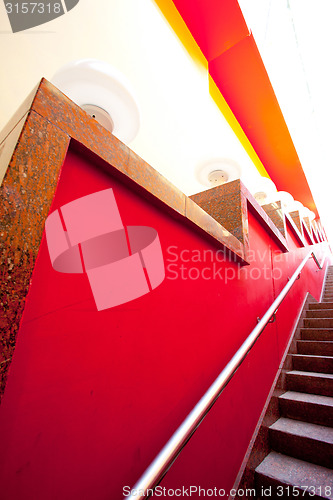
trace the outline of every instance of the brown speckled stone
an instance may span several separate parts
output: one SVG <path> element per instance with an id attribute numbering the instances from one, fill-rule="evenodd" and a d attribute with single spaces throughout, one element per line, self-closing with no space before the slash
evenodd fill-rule
<path id="1" fill-rule="evenodd" d="M 314 244 L 315 242 L 313 236 L 313 234 L 309 218 L 308 217 L 304 217 L 303 220 L 303 233 L 305 237 L 307 237 L 309 244 Z"/>
<path id="2" fill-rule="evenodd" d="M 23 128 L 25 122 L 27 118 L 27 112 L 4 139 L 0 145 L 0 187 L 5 176 L 8 165 L 13 154 L 18 140 Z"/>
<path id="3" fill-rule="evenodd" d="M 186 200 L 186 217 L 198 225 L 206 232 L 219 241 L 240 258 L 240 262 L 247 263 L 244 246 L 239 240 L 212 217 L 196 203 L 192 199 L 187 197 Z"/>
<path id="4" fill-rule="evenodd" d="M 119 170 L 123 172 L 127 172 L 130 149 L 103 127 L 94 119 L 45 79 L 42 79 L 32 106 L 35 111 L 42 116 L 61 129 L 73 139 L 86 147 Z"/>
<path id="5" fill-rule="evenodd" d="M 138 189 L 154 203 L 162 204 L 164 209 L 214 239 L 216 243 L 235 255 L 237 259 L 244 263 L 244 245 L 219 224 L 209 215 L 198 208 L 192 201 L 188 201 L 186 214 L 186 196 L 115 137 L 46 80 L 42 79 L 33 98 L 32 93 L 1 135 L 4 141 L 21 120 L 24 125 L 7 169 L 4 164 L 5 175 L 1 189 L 1 239 L 2 257 L 1 310 L 0 323 L 2 331 L 0 345 L 0 358 L 3 390 L 8 369 L 15 345 L 15 341 L 44 227 L 44 223 L 53 199 L 60 171 L 70 143 L 72 147 L 85 149 L 85 154 L 96 155 L 101 160 L 102 168 L 106 168 L 126 182 L 134 189 Z"/>
<path id="6" fill-rule="evenodd" d="M 290 216 L 294 222 L 300 233 L 303 235 L 302 219 L 299 211 L 297 210 L 298 211 L 293 211 L 289 213 Z"/>
<path id="7" fill-rule="evenodd" d="M 63 162 L 70 143 L 72 147 L 83 148 L 90 154 L 98 155 L 103 166 L 134 189 L 141 190 L 144 196 L 161 205 L 174 216 L 215 240 L 216 244 L 227 250 L 241 262 L 245 263 L 249 247 L 248 214 L 249 209 L 285 252 L 288 246 L 281 233 L 239 180 L 188 198 L 156 171 L 46 80 L 42 78 L 35 95 L 31 94 L 0 137 L 3 142 L 19 122 L 27 117 L 7 170 L 0 190 L 2 269 L 0 325 L 2 329 L 0 357 L 3 390 L 7 371 L 13 352 L 15 341 L 44 227 L 44 223 L 52 201 Z M 201 203 L 205 199 L 205 208 Z M 293 222 L 292 227 L 297 229 Z"/>
<path id="8" fill-rule="evenodd" d="M 326 239 L 325 232 L 322 225 L 320 220 L 317 220 L 317 226 L 318 230 L 321 240 L 321 241 L 325 241 Z"/>
<path id="9" fill-rule="evenodd" d="M 312 231 L 314 238 L 315 242 L 319 243 L 318 242 L 320 241 L 318 233 L 318 229 L 316 220 L 313 220 L 311 223 L 312 227 Z"/>
<path id="10" fill-rule="evenodd" d="M 311 224 L 309 217 L 305 217 L 304 216 L 303 221 L 309 232 L 311 232 L 312 229 Z"/>
<path id="11" fill-rule="evenodd" d="M 132 151 L 129 151 L 129 160 L 126 174 L 140 186 L 147 190 L 161 201 L 168 205 L 182 215 L 185 215 L 185 202 L 186 196 L 178 189 L 174 186 L 169 181 Z"/>
<path id="12" fill-rule="evenodd" d="M 255 199 L 254 197 L 243 184 L 241 184 L 243 193 L 247 200 L 248 204 L 248 208 L 251 212 L 265 229 L 272 238 L 276 242 L 283 252 L 289 251 L 286 239 L 275 225 L 271 219 Z"/>
<path id="13" fill-rule="evenodd" d="M 0 194 L 1 276 L 0 299 L 1 310 L 0 315 L 1 338 L 0 343 L 0 362 L 5 362 L 2 366 L 2 373 L 4 377 L 14 350 L 16 336 L 30 283 L 30 279 L 38 252 L 43 232 L 44 225 L 56 187 L 61 166 L 65 157 L 69 141 L 69 136 L 65 134 L 34 112 L 30 112 L 24 125 L 22 134 L 8 168 L 0 190 Z"/>
<path id="14" fill-rule="evenodd" d="M 215 187 L 194 195 L 190 196 L 190 198 L 222 225 L 240 241 L 245 245 L 246 235 L 247 211 L 247 206 L 243 199 L 241 188 L 239 179 Z"/>
<path id="15" fill-rule="evenodd" d="M 2 396 L 4 392 L 7 379 L 8 370 L 10 365 L 11 359 L 11 358 L 8 359 L 0 362 L 0 395 Z"/>
<path id="16" fill-rule="evenodd" d="M 245 255 L 246 256 L 250 246 L 248 230 L 248 210 L 252 211 L 251 212 L 284 252 L 289 250 L 287 244 L 285 237 L 277 227 L 269 216 L 258 203 L 240 180 L 230 182 L 196 194 L 189 197 L 208 213 L 231 233 L 243 244 Z M 284 216 L 280 224 L 285 226 Z"/>
<path id="17" fill-rule="evenodd" d="M 293 219 L 289 213 L 286 213 L 285 216 L 286 220 L 286 224 L 288 225 L 292 232 L 296 237 L 296 240 L 297 238 L 299 244 L 304 247 L 306 244 L 304 236 L 302 232 L 300 232 Z"/>
<path id="18" fill-rule="evenodd" d="M 262 206 L 263 209 L 267 214 L 285 238 L 286 236 L 286 224 L 281 202 L 277 200 L 277 202 L 267 204 Z"/>
<path id="19" fill-rule="evenodd" d="M 30 109 L 35 96 L 38 89 L 39 85 L 32 90 L 11 118 L 6 125 L 0 132 L 0 143 L 2 143 L 11 132 L 17 125 L 24 115 L 26 115 Z"/>

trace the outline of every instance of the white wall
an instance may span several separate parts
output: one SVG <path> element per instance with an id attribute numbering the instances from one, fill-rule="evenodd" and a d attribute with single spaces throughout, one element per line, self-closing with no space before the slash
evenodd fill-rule
<path id="1" fill-rule="evenodd" d="M 139 134 L 129 146 L 188 195 L 206 189 L 196 179 L 196 169 L 203 163 L 216 157 L 229 158 L 240 164 L 244 173 L 244 181 L 248 185 L 257 173 L 256 169 L 209 94 L 207 71 L 189 56 L 152 0 L 80 0 L 77 6 L 65 15 L 39 27 L 13 34 L 4 9 L 0 5 L 0 44 L 2 55 L 2 76 L 0 82 L 0 130 L 4 126 L 26 96 L 43 76 L 50 80 L 59 67 L 72 60 L 91 57 L 103 60 L 115 66 L 129 79 L 137 94 L 142 114 L 142 122 Z"/>

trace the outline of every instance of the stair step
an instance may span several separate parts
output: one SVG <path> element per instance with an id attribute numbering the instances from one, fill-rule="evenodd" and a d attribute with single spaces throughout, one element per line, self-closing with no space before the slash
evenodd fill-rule
<path id="1" fill-rule="evenodd" d="M 285 417 L 281 417 L 273 424 L 269 428 L 270 444 L 273 450 L 296 458 L 303 459 L 312 463 L 326 467 L 333 468 L 333 428 L 301 421 L 290 419 Z"/>
<path id="2" fill-rule="evenodd" d="M 256 469 L 255 474 L 257 493 L 260 498 L 269 498 L 272 500 L 279 498 L 290 498 L 298 496 L 296 492 L 298 488 L 300 492 L 299 498 L 308 498 L 319 499 L 324 498 L 333 500 L 333 472 L 327 468 L 305 462 L 301 460 L 277 453 L 273 451 L 262 461 Z M 267 488 L 271 488 L 270 492 Z M 307 489 L 309 493 L 306 493 Z"/>
<path id="3" fill-rule="evenodd" d="M 333 309 L 323 308 L 325 309 L 315 309 L 307 310 L 306 313 L 306 317 L 309 318 L 333 318 Z"/>
<path id="4" fill-rule="evenodd" d="M 308 328 L 301 328 L 301 338 L 304 340 L 309 340 L 328 341 L 333 341 L 333 329 Z"/>
<path id="5" fill-rule="evenodd" d="M 278 397 L 279 406 L 282 416 L 293 419 L 306 421 L 311 423 L 333 427 L 333 397 L 330 397 L 291 391 L 290 390 Z"/>
<path id="6" fill-rule="evenodd" d="M 333 356 L 323 356 L 303 354 L 293 354 L 292 357 L 293 365 L 293 369 L 302 371 L 306 371 L 324 373 L 328 373 L 333 374 Z"/>
<path id="7" fill-rule="evenodd" d="M 316 341 L 302 340 L 297 342 L 297 350 L 298 354 L 313 355 L 326 356 L 333 356 L 333 341 Z"/>
<path id="8" fill-rule="evenodd" d="M 293 370 L 286 373 L 286 380 L 287 390 L 298 392 L 305 392 L 311 394 L 316 394 L 326 396 L 333 397 L 333 374 L 325 374 L 313 372 Z"/>
<path id="9" fill-rule="evenodd" d="M 311 328 L 333 328 L 333 318 L 305 318 L 304 321 L 304 327 Z"/>
<path id="10" fill-rule="evenodd" d="M 320 302 L 321 303 L 309 303 L 309 308 L 310 310 L 327 309 L 333 309 L 333 302 L 328 302 L 324 303 Z"/>

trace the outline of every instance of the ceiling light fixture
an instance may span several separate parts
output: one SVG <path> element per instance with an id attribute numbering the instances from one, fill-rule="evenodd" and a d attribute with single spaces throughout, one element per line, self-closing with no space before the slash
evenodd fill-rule
<path id="1" fill-rule="evenodd" d="M 260 205 L 264 205 L 275 201 L 277 190 L 275 185 L 271 179 L 267 177 L 260 177 L 260 178 L 255 188 L 254 196 L 256 200 Z"/>
<path id="2" fill-rule="evenodd" d="M 140 114 L 138 105 L 132 89 L 129 83 L 121 73 L 110 65 L 104 62 L 93 59 L 84 59 L 70 62 L 59 70 L 51 80 L 54 85 L 100 123 L 104 127 L 114 134 L 117 138 L 126 143 L 132 141 L 138 132 L 140 123 Z"/>
<path id="3" fill-rule="evenodd" d="M 293 197 L 289 192 L 283 191 L 278 191 L 276 194 L 274 201 L 280 201 L 284 211 L 289 212 L 292 207 L 294 202 L 294 198 Z"/>
<path id="4" fill-rule="evenodd" d="M 211 188 L 240 178 L 241 174 L 241 168 L 238 163 L 233 160 L 229 159 L 217 159 L 215 160 L 211 160 L 203 165 L 200 166 L 197 170 L 197 178 L 200 183 L 207 187 Z"/>

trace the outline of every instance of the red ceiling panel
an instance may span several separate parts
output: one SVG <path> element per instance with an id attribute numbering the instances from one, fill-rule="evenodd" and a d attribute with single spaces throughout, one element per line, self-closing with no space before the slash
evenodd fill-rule
<path id="1" fill-rule="evenodd" d="M 203 53 L 209 64 L 209 72 L 270 176 L 280 190 L 289 191 L 294 197 L 312 210 L 316 211 L 315 203 L 286 124 L 255 42 L 247 27 L 237 0 L 173 0 L 173 2 Z"/>
<path id="2" fill-rule="evenodd" d="M 246 24 L 237 1 L 233 0 L 174 0 L 173 2 L 192 34 L 207 60 L 209 61 L 217 57 L 223 52 L 248 35 L 249 31 Z"/>
<path id="3" fill-rule="evenodd" d="M 272 179 L 278 185 L 280 190 L 291 191 L 294 197 L 313 208 L 313 201 L 311 193 L 288 129 L 252 34 L 241 41 L 228 51 L 209 63 L 209 72 L 226 100 Z"/>

